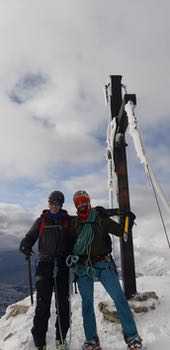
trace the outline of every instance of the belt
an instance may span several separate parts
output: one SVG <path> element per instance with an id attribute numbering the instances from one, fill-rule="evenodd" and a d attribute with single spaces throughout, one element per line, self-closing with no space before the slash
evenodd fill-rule
<path id="1" fill-rule="evenodd" d="M 109 253 L 109 255 L 105 255 L 93 256 L 88 259 L 87 256 L 80 256 L 79 261 L 81 264 L 88 265 L 90 262 L 90 264 L 94 264 L 101 261 L 108 261 L 108 262 L 112 261 L 112 257 Z"/>

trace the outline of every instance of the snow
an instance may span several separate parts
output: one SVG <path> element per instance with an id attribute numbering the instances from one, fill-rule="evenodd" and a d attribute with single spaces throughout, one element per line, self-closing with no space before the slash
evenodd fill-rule
<path id="1" fill-rule="evenodd" d="M 137 278 L 137 286 L 138 292 L 151 291 L 155 291 L 159 297 L 159 303 L 155 310 L 150 311 L 147 313 L 135 314 L 138 330 L 143 340 L 144 344 L 148 350 L 159 350 L 166 346 L 166 349 L 169 349 L 170 343 L 170 300 L 169 296 L 170 280 L 170 275 L 167 274 L 162 276 L 142 276 Z M 32 324 L 32 320 L 34 312 L 34 306 L 30 306 L 30 299 L 29 297 L 17 303 L 17 305 L 23 305 L 28 307 L 28 311 L 23 314 L 19 314 L 15 316 L 9 316 L 12 308 L 12 306 L 7 307 L 6 314 L 0 319 L 0 350 L 14 350 L 18 349 L 23 350 L 33 350 L 35 349 L 30 331 Z M 99 311 L 97 306 L 100 301 L 112 301 L 98 281 L 95 286 L 95 301 L 98 329 L 102 345 L 104 350 L 117 350 L 126 348 L 121 332 L 121 328 L 119 324 L 114 324 L 104 320 L 102 315 Z M 74 294 L 72 298 L 72 310 L 73 314 L 72 325 L 72 337 L 71 350 L 79 350 L 84 340 L 81 312 L 81 302 L 79 294 Z M 54 336 L 55 310 L 53 297 L 52 305 L 52 309 L 47 338 L 48 348 L 46 349 L 55 350 Z"/>

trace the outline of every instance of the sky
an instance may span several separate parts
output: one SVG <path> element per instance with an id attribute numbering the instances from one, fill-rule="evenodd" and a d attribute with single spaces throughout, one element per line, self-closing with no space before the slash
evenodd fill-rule
<path id="1" fill-rule="evenodd" d="M 169 115 L 170 65 L 169 61 L 170 47 L 169 33 L 170 29 L 169 15 L 170 9 L 169 1 L 147 0 L 140 1 L 136 0 L 125 1 L 81 0 L 62 1 L 54 0 L 1 0 L 0 7 L 0 119 L 1 124 L 0 133 L 0 241 L 11 247 L 11 240 L 23 237 L 34 219 L 46 207 L 49 193 L 56 189 L 63 191 L 66 197 L 65 208 L 73 212 L 72 196 L 75 190 L 85 189 L 90 193 L 94 204 L 98 203 L 107 206 L 108 202 L 106 148 L 106 131 L 109 118 L 108 111 L 105 105 L 103 89 L 111 74 L 121 75 L 129 93 L 136 93 L 137 97 L 136 115 L 141 129 L 146 150 L 154 171 L 168 198 L 170 197 Z M 161 230 L 159 220 L 151 189 L 145 177 L 142 166 L 137 159 L 131 138 L 128 137 L 128 164 L 131 207 L 137 213 L 138 231 L 147 230 Z M 150 212 L 146 209 L 146 203 L 149 205 Z M 166 212 L 164 217 L 168 222 L 168 216 Z"/>

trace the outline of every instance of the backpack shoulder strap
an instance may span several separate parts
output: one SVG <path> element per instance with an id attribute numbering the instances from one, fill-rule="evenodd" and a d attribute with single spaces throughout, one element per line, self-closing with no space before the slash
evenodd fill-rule
<path id="1" fill-rule="evenodd" d="M 42 235 L 43 235 L 45 226 L 46 224 L 49 210 L 47 209 L 43 210 L 43 211 L 40 217 L 39 233 L 40 238 Z"/>

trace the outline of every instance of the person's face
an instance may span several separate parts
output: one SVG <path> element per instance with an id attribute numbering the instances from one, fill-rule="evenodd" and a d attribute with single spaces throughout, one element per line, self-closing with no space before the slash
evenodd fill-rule
<path id="1" fill-rule="evenodd" d="M 55 214 L 56 213 L 58 213 L 61 208 L 61 206 L 60 206 L 56 203 L 52 202 L 48 202 L 50 211 Z"/>

